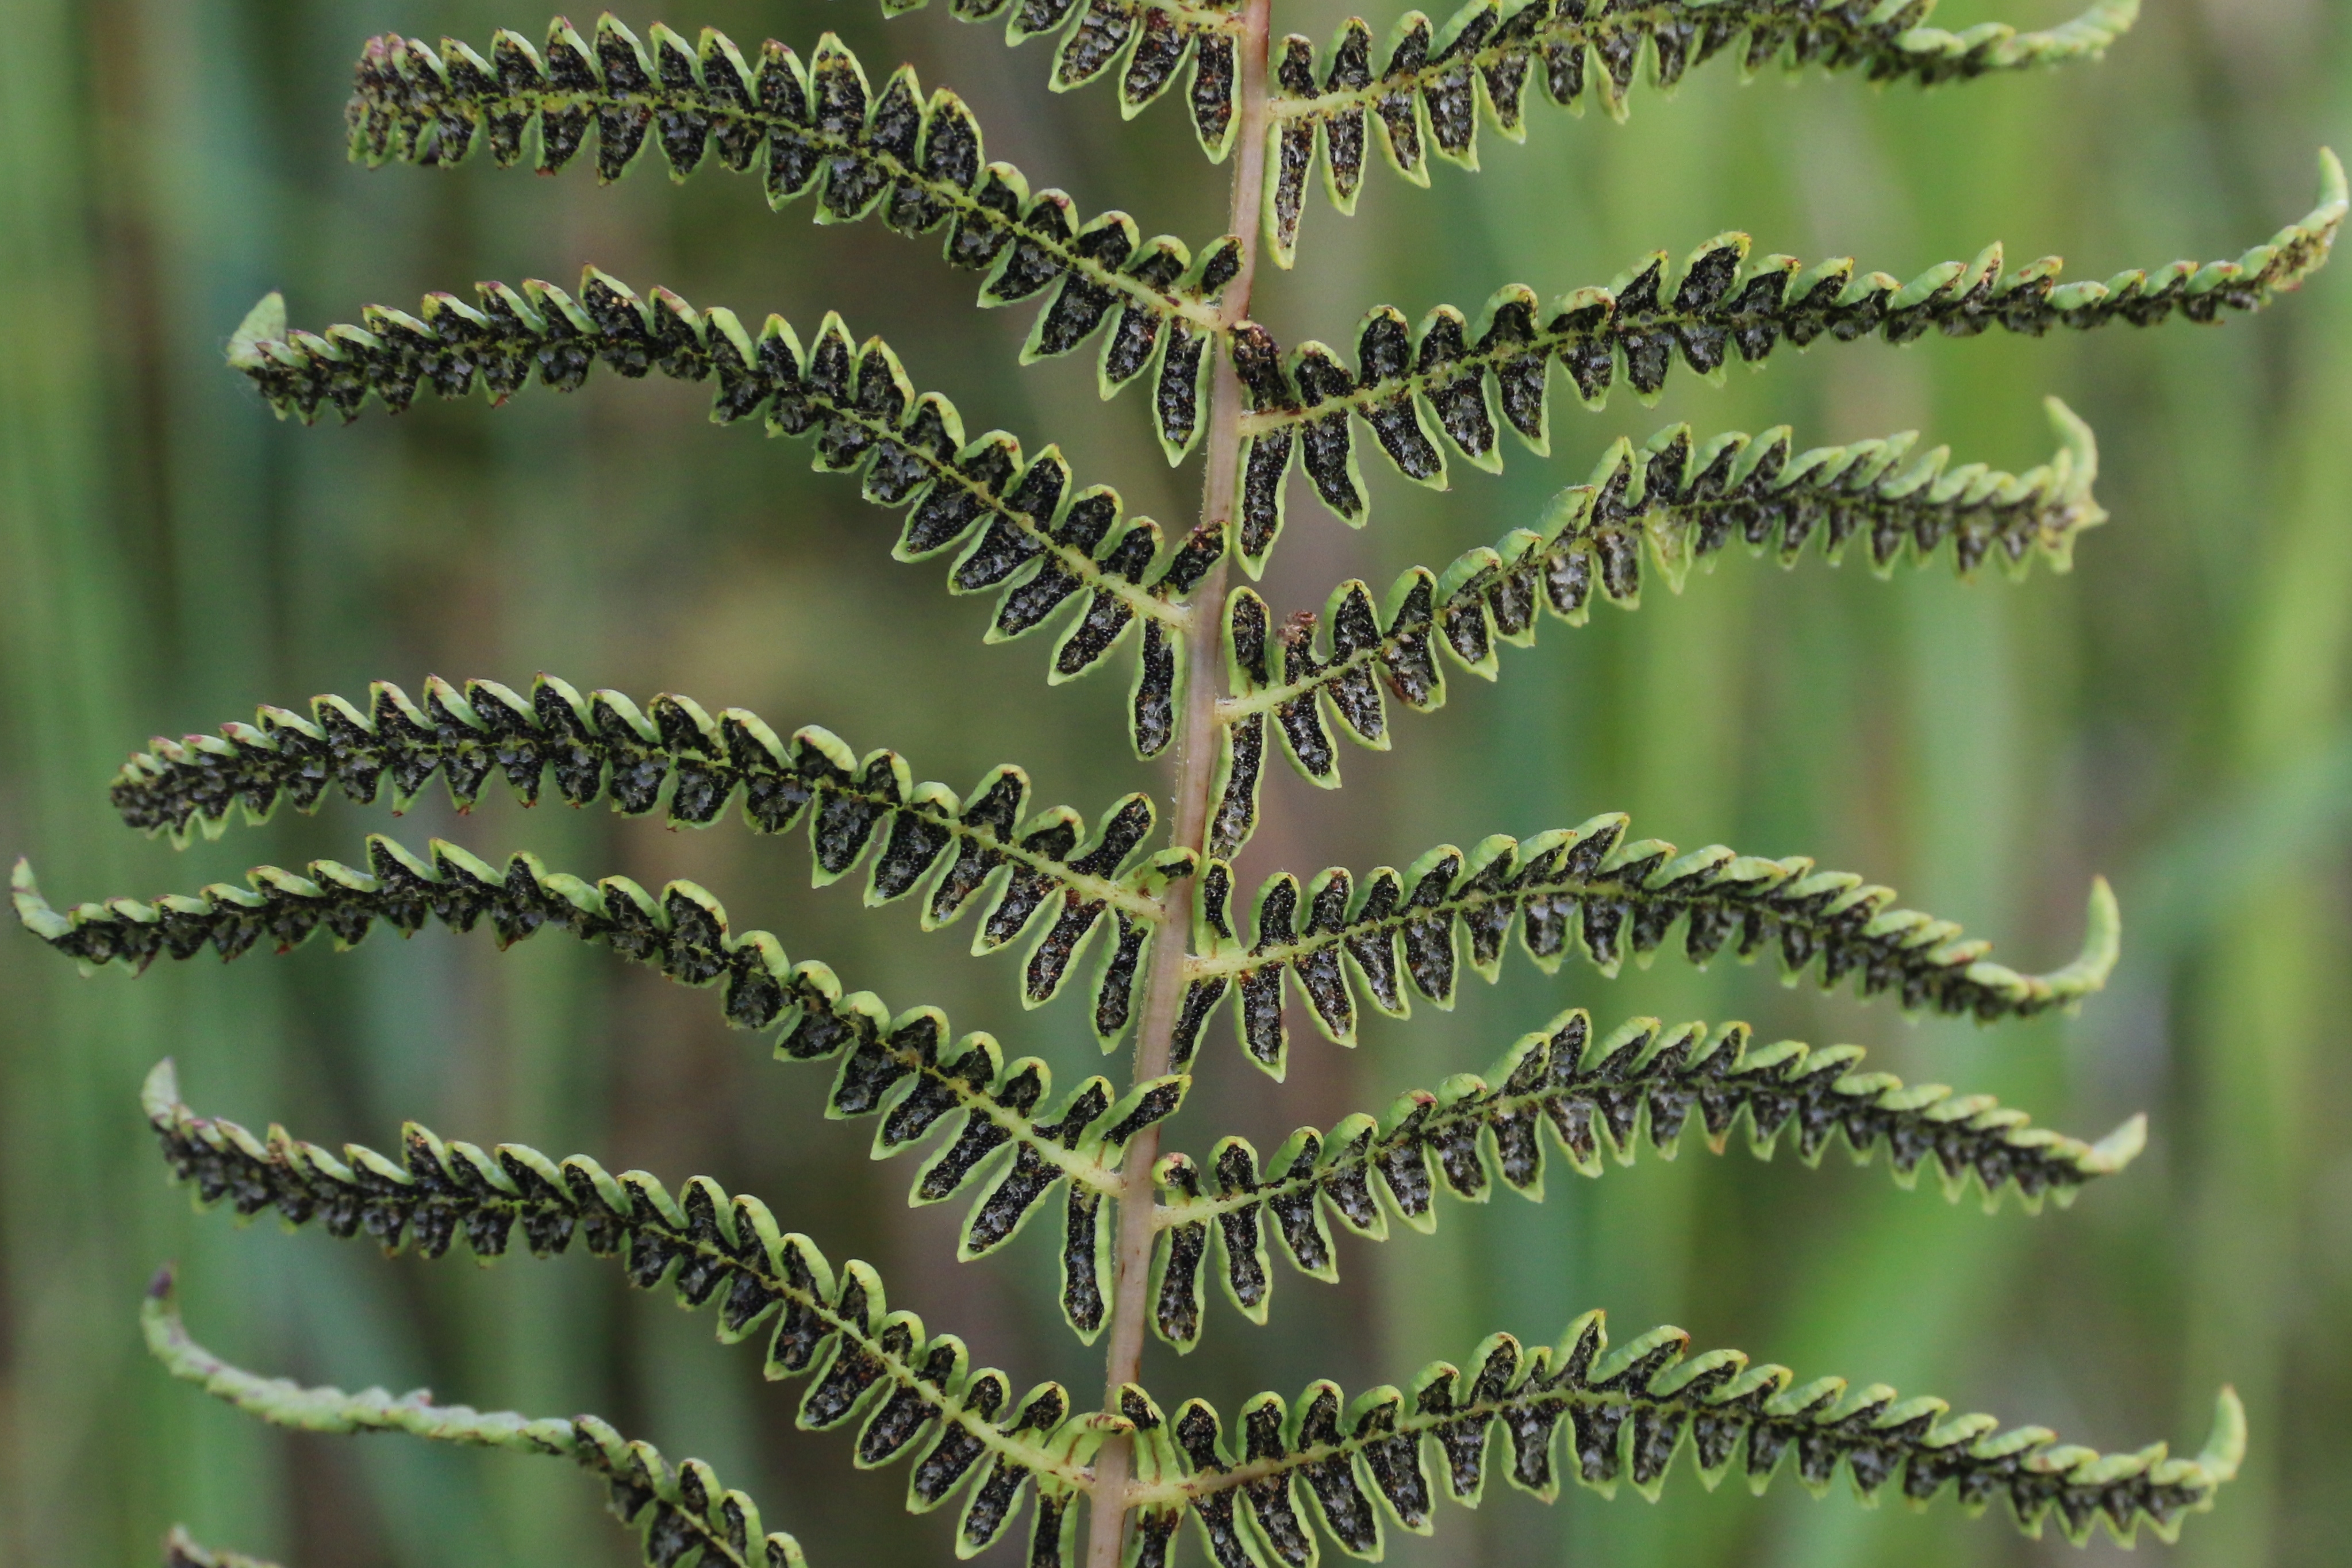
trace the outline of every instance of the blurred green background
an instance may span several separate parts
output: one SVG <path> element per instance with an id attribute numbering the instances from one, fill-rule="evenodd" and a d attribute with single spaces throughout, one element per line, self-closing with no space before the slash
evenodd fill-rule
<path id="1" fill-rule="evenodd" d="M 1557 1008 L 1752 1020 L 1764 1037 L 1865 1043 L 1874 1067 L 1994 1093 L 2085 1137 L 2147 1109 L 2148 1153 L 2068 1212 L 1992 1217 L 1847 1168 L 1686 1155 L 1444 1215 L 1438 1236 L 1344 1247 L 1342 1286 L 1286 1278 L 1265 1331 L 1217 1306 L 1202 1352 L 1148 1363 L 1162 1398 L 1402 1380 L 1498 1327 L 1545 1340 L 1590 1305 L 1628 1335 L 1662 1320 L 1798 1369 L 1886 1381 L 2109 1448 L 2201 1443 L 2217 1384 L 2234 1381 L 2253 1419 L 2247 1473 L 2176 1550 L 2184 1563 L 2336 1563 L 2352 1523 L 2352 1156 L 2345 1152 L 2352 505 L 2352 278 L 2340 267 L 2269 314 L 2222 328 L 1830 349 L 1594 415 L 1557 407 L 1555 453 L 1429 495 L 1381 473 L 1365 531 L 1298 505 L 1269 592 L 1279 612 L 1499 537 L 1622 435 L 1795 425 L 1801 446 L 1916 427 L 1959 456 L 2022 469 L 2053 448 L 2038 400 L 2060 393 L 2100 431 L 2111 524 L 2027 584 L 1727 560 L 1681 595 L 1562 628 L 1349 769 L 1337 797 L 1276 776 L 1245 870 L 1403 861 L 1427 846 L 1630 809 L 1643 832 L 1858 868 L 2040 970 L 2074 952 L 2088 877 L 2111 876 L 2126 910 L 2125 960 L 2082 1016 L 1987 1032 L 1780 986 L 1762 969 L 1507 976 L 1342 1054 L 1307 1035 L 1276 1094 L 1221 1038 L 1171 1142 L 1199 1152 L 1230 1128 L 1273 1141 L 1493 1058 Z M 350 858 L 385 817 L 341 804 L 177 854 L 120 828 L 104 784 L 134 745 L 379 679 L 563 677 L 824 725 L 960 787 L 1006 758 L 1084 808 L 1160 781 L 1119 738 L 1124 674 L 1049 691 L 1041 642 L 981 648 L 986 610 L 887 557 L 895 525 L 790 446 L 707 426 L 700 389 L 600 379 L 580 396 L 430 406 L 339 431 L 277 425 L 219 357 L 228 331 L 269 288 L 310 327 L 481 278 L 572 279 L 585 261 L 696 301 L 887 331 L 915 377 L 1172 521 L 1194 510 L 1199 466 L 1163 467 L 1135 397 L 1099 405 L 1087 358 L 1015 370 L 1027 313 L 968 310 L 972 280 L 875 226 L 823 231 L 718 172 L 672 190 L 648 161 L 626 184 L 348 165 L 339 120 L 351 59 L 370 32 L 539 35 L 544 11 L 466 0 L 0 0 L 0 853 L 32 855 L 56 900 L 190 889 L 257 863 Z M 946 1562 L 949 1521 L 901 1514 L 902 1473 L 854 1474 L 843 1438 L 800 1434 L 752 1356 L 584 1257 L 477 1270 L 195 1214 L 163 1180 L 135 1103 L 142 1073 L 169 1053 L 199 1110 L 386 1147 L 403 1121 L 748 1189 L 1021 1380 L 1100 1376 L 1055 1319 L 1045 1230 L 982 1266 L 951 1262 L 953 1214 L 903 1207 L 911 1166 L 867 1163 L 868 1128 L 824 1121 L 813 1070 L 772 1064 L 709 1005 L 593 950 L 430 934 L 84 981 L 26 937 L 0 935 L 0 1549 L 20 1563 L 140 1563 L 169 1522 L 306 1568 L 634 1562 L 584 1478 L 560 1464 L 269 1432 L 165 1379 L 139 1349 L 134 1303 L 149 1269 L 177 1257 L 193 1331 L 248 1365 L 548 1415 L 591 1408 L 751 1489 L 820 1564 Z M 1841 79 L 1742 86 L 1717 61 L 1669 102 L 1643 88 L 1629 126 L 1531 107 L 1529 138 L 1419 190 L 1376 172 L 1351 221 L 1312 198 L 1298 272 L 1265 279 L 1258 310 L 1282 337 L 1346 342 L 1370 302 L 1475 304 L 1506 279 L 1553 294 L 1736 225 L 1773 248 L 1911 274 L 2000 237 L 2015 260 L 2062 251 L 2077 277 L 2240 251 L 2309 205 L 2315 145 L 2352 146 L 2352 9 L 2326 0 L 2159 0 L 2105 63 L 1925 95 Z M 460 824 L 436 791 L 395 832 L 653 884 L 682 875 L 899 1007 L 927 1000 L 1078 1073 L 1093 1055 L 1076 1004 L 1020 1015 L 1010 968 L 808 881 L 800 846 L 492 802 Z M 1198 240 L 1223 226 L 1224 174 L 1200 162 L 1173 100 L 1122 126 L 1107 87 L 1047 96 L 1046 58 L 931 9 L 886 26 L 872 6 L 709 0 L 665 19 L 809 48 L 835 26 L 878 73 L 901 58 L 961 91 L 1031 178 Z M 1407 1563 L 1945 1564 L 2059 1561 L 2000 1520 L 1699 1489 L 1682 1469 L 1660 1506 L 1571 1491 L 1549 1510 L 1503 1488 L 1393 1552 Z M 2064 0 L 1965 0 L 1937 19 L 2049 25 Z M 1342 6 L 1284 0 L 1276 25 L 1327 37 Z"/>

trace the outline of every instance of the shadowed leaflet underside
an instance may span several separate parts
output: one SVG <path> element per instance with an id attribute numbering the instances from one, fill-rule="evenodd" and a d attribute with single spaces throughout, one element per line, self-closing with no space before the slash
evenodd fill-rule
<path id="1" fill-rule="evenodd" d="M 1181 86 L 1202 148 L 1234 171 L 1223 232 L 1192 243 L 1076 204 L 987 153 L 979 121 L 955 91 L 867 67 L 829 33 L 804 50 L 601 20 L 468 43 L 380 37 L 362 51 L 348 119 L 355 160 L 625 174 L 651 150 L 676 179 L 711 164 L 754 179 L 771 205 L 937 239 L 987 306 L 1034 305 L 1024 364 L 1096 345 L 1101 395 L 1140 383 L 1167 460 L 1202 465 L 1200 519 L 1163 531 L 1059 449 L 967 424 L 889 345 L 826 313 L 807 331 L 585 270 L 580 285 L 486 283 L 311 332 L 268 297 L 232 336 L 227 358 L 281 417 L 584 385 L 596 369 L 709 383 L 713 420 L 807 439 L 814 463 L 898 518 L 895 557 L 945 562 L 950 594 L 991 594 L 987 641 L 1052 632 L 1052 683 L 1124 659 L 1133 753 L 1171 760 L 1162 784 L 1090 811 L 1037 804 L 1028 771 L 1005 763 L 963 790 L 919 779 L 905 756 L 688 699 L 483 679 L 317 698 L 133 755 L 111 792 L 125 824 L 181 844 L 293 808 L 407 806 L 436 779 L 461 812 L 490 787 L 690 826 L 806 832 L 817 886 L 861 879 L 866 904 L 915 900 L 926 931 L 966 921 L 975 955 L 1016 949 L 1024 1008 L 1076 989 L 1105 1053 L 1130 1046 L 1130 1068 L 1056 1089 L 1051 1067 L 927 1005 L 894 1006 L 764 931 L 735 931 L 715 894 L 370 836 L 356 855 L 172 894 L 53 908 L 20 862 L 14 901 L 27 930 L 90 971 L 446 926 L 509 944 L 557 930 L 717 994 L 728 1025 L 766 1035 L 778 1059 L 832 1065 L 825 1115 L 875 1120 L 877 1157 L 919 1150 L 911 1202 L 968 1201 L 958 1257 L 995 1254 L 1040 1213 L 1058 1215 L 1062 1316 L 1108 1357 L 1101 1399 L 1014 1384 L 751 1195 L 403 1128 L 396 1153 L 322 1146 L 191 1111 L 166 1061 L 143 1093 L 167 1165 L 199 1202 L 434 1257 L 584 1250 L 717 1319 L 723 1342 L 765 1333 L 764 1376 L 804 1381 L 800 1425 L 849 1430 L 857 1466 L 908 1465 L 910 1510 L 953 1508 L 956 1553 L 983 1551 L 1029 1516 L 1028 1563 L 1099 1567 L 1167 1563 L 1185 1523 L 1219 1568 L 1305 1568 L 1320 1547 L 1375 1559 L 1391 1530 L 1430 1531 L 1439 1493 L 1475 1505 L 1488 1470 L 1547 1500 L 1563 1479 L 1654 1497 L 1684 1455 L 1705 1485 L 1792 1471 L 1807 1489 L 2008 1507 L 2025 1531 L 2172 1536 L 2237 1471 L 2244 1418 L 2226 1389 L 2204 1451 L 2105 1454 L 1878 1385 L 1796 1375 L 1661 1327 L 1614 1348 L 1594 1311 L 1544 1347 L 1494 1334 L 1465 1358 L 1351 1396 L 1327 1380 L 1219 1409 L 1146 1391 L 1146 1331 L 1181 1353 L 1207 1331 L 1210 1278 L 1241 1319 L 1267 1320 L 1276 1249 L 1301 1274 L 1337 1279 L 1336 1237 L 1434 1228 L 1439 1197 L 1541 1196 L 1551 1155 L 1583 1177 L 1684 1142 L 1885 1161 L 1897 1180 L 2037 1210 L 2128 1165 L 2147 1136 L 2139 1117 L 2090 1142 L 1987 1098 L 1864 1070 L 1859 1047 L 1759 1042 L 1747 1026 L 1635 1018 L 1605 1032 L 1569 1005 L 1496 1061 L 1260 1151 L 1227 1136 L 1196 1157 L 1161 1146 L 1228 1009 L 1242 1058 L 1282 1079 L 1296 998 L 1325 1040 L 1352 1047 L 1363 1012 L 1451 1007 L 1464 969 L 1493 981 L 1512 942 L 1548 976 L 1573 952 L 1605 976 L 1672 949 L 1694 964 L 1771 958 L 1787 978 L 1992 1024 L 2075 1005 L 2104 984 L 2119 952 L 2116 901 L 2095 882 L 2081 954 L 2033 974 L 1882 887 L 1811 861 L 1634 837 L 1621 813 L 1378 867 L 1235 881 L 1271 755 L 1335 789 L 1340 737 L 1386 751 L 1391 709 L 1441 706 L 1449 668 L 1492 680 L 1547 615 L 1571 626 L 1741 546 L 1774 560 L 2066 570 L 2101 509 L 2093 433 L 2055 398 L 2051 460 L 2011 474 L 1901 432 L 1833 447 L 1677 425 L 1609 448 L 1538 518 L 1442 568 L 1336 585 L 1319 611 L 1284 615 L 1251 586 L 1282 537 L 1288 476 L 1350 526 L 1369 518 L 1368 448 L 1404 479 L 1443 489 L 1450 459 L 1499 468 L 1504 431 L 1548 458 L 1555 368 L 1583 407 L 1809 346 L 2219 321 L 2269 305 L 2324 263 L 2347 208 L 2342 168 L 2324 153 L 2319 205 L 2242 256 L 2063 283 L 2055 257 L 2011 268 L 1999 243 L 1912 278 L 1761 254 L 1738 232 L 1639 258 L 1607 287 L 1497 289 L 1479 310 L 1371 308 L 1349 349 L 1278 342 L 1249 312 L 1260 256 L 1293 267 L 1313 176 L 1350 214 L 1372 153 L 1424 185 L 1433 158 L 1477 168 L 1481 126 L 1523 140 L 1530 93 L 1622 117 L 1639 79 L 1668 89 L 1711 58 L 1933 86 L 2098 56 L 2137 19 L 2135 0 L 2106 0 L 2050 31 L 1928 26 L 1927 0 L 1828 7 L 1786 0 L 1475 0 L 1450 18 L 1344 23 L 1328 48 L 1274 33 L 1267 0 L 953 0 L 953 16 L 1055 40 L 1054 89 L 1112 77 L 1125 115 Z M 149 1345 L 170 1371 L 270 1423 L 317 1432 L 382 1431 L 569 1458 L 599 1477 L 653 1563 L 801 1564 L 801 1548 L 697 1459 L 676 1464 L 592 1415 L 548 1420 L 270 1380 L 222 1363 L 187 1335 L 165 1271 L 144 1309 Z M 186 1568 L 249 1563 L 173 1532 L 165 1560 Z"/>

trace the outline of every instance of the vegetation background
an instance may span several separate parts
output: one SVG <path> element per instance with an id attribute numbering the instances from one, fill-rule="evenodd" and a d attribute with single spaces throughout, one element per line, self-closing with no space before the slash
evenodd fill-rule
<path id="1" fill-rule="evenodd" d="M 2254 1422 L 2250 1468 L 2177 1551 L 2183 1563 L 2333 1563 L 2351 1526 L 2352 1208 L 2346 832 L 2352 824 L 2352 279 L 2342 263 L 2301 297 L 2224 329 L 1853 347 L 1591 414 L 1555 415 L 1558 452 L 1429 496 L 1382 473 L 1363 533 L 1301 506 L 1270 595 L 1280 611 L 1498 537 L 1623 434 L 1795 424 L 1801 446 L 1917 427 L 1967 458 L 2022 468 L 2051 449 L 2038 399 L 2061 393 L 2100 431 L 2112 525 L 2084 539 L 2071 577 L 1776 569 L 1744 559 L 1506 661 L 1323 796 L 1280 772 L 1249 870 L 1369 863 L 1623 807 L 1649 833 L 1858 868 L 2042 968 L 2074 951 L 2089 875 L 2112 876 L 2126 913 L 2123 966 L 2080 1017 L 1986 1032 L 1778 986 L 1765 971 L 1512 973 L 1347 1055 L 1308 1037 L 1276 1094 L 1221 1041 L 1174 1142 L 1279 1134 L 1487 1062 L 1556 1007 L 1753 1020 L 1764 1036 L 1866 1043 L 1876 1067 L 1996 1093 L 2087 1137 L 2147 1109 L 2149 1153 L 2069 1212 L 1990 1218 L 1867 1173 L 1686 1156 L 1444 1215 L 1437 1237 L 1347 1248 L 1341 1287 L 1288 1282 L 1265 1331 L 1220 1308 L 1200 1354 L 1149 1364 L 1162 1396 L 1395 1380 L 1498 1327 L 1545 1339 L 1590 1304 L 1628 1333 L 1663 1320 L 1800 1369 L 1894 1382 L 2109 1447 L 2201 1442 L 2215 1385 L 2234 1380 Z M 898 749 L 958 787 L 1005 758 L 1081 806 L 1151 783 L 1114 721 L 1123 676 L 1048 691 L 1039 644 L 982 649 L 984 610 L 887 559 L 892 525 L 789 447 L 706 426 L 699 389 L 615 382 L 308 433 L 272 421 L 219 351 L 247 306 L 274 287 L 310 326 L 483 278 L 572 279 L 584 261 L 697 300 L 888 331 L 916 377 L 1175 521 L 1194 510 L 1198 473 L 1160 462 L 1133 397 L 1100 406 L 1084 359 L 1015 371 L 1026 313 L 970 310 L 971 279 L 874 225 L 823 232 L 715 170 L 690 183 L 354 168 L 341 152 L 348 68 L 369 33 L 538 34 L 547 14 L 509 0 L 0 0 L 0 849 L 31 854 L 58 900 L 192 889 L 259 862 L 346 857 L 384 819 L 339 803 L 177 855 L 118 826 L 104 784 L 142 739 L 426 672 L 681 691 Z M 307 1568 L 633 1562 L 581 1475 L 526 1459 L 276 1434 L 167 1381 L 140 1351 L 133 1305 L 148 1270 L 179 1258 L 194 1329 L 249 1365 L 553 1415 L 590 1407 L 752 1489 L 821 1564 L 946 1562 L 946 1526 L 900 1513 L 901 1474 L 854 1475 L 842 1440 L 800 1434 L 746 1352 L 582 1256 L 480 1271 L 198 1215 L 163 1184 L 135 1100 L 146 1067 L 171 1053 L 200 1108 L 389 1147 L 402 1120 L 748 1189 L 1020 1378 L 1099 1376 L 1055 1317 L 1042 1226 L 1008 1258 L 960 1268 L 949 1215 L 902 1206 L 909 1166 L 868 1164 L 866 1127 L 822 1120 L 815 1079 L 721 1028 L 708 998 L 553 940 L 510 952 L 443 933 L 84 982 L 26 938 L 0 941 L 0 1552 L 18 1563 L 142 1563 L 168 1522 Z M 1670 104 L 1640 89 L 1630 126 L 1532 107 L 1530 137 L 1421 191 L 1376 173 L 1352 221 L 1311 200 L 1299 271 L 1265 279 L 1259 309 L 1281 336 L 1342 340 L 1372 301 L 1472 306 L 1507 279 L 1550 294 L 1737 225 L 1774 248 L 1911 274 L 1996 237 L 2084 275 L 2238 252 L 2307 205 L 2315 146 L 2352 144 L 2352 8 L 2325 0 L 2158 0 L 2105 62 L 1925 95 L 1816 77 L 1792 91 L 1711 63 Z M 1074 1005 L 1022 1016 L 1007 973 L 843 891 L 811 894 L 801 847 L 495 801 L 459 823 L 437 791 L 396 831 L 653 883 L 681 875 L 900 1005 L 926 999 L 1079 1072 L 1093 1055 Z M 1013 52 L 937 6 L 887 25 L 869 5 L 703 0 L 664 19 L 810 48 L 824 27 L 959 89 L 1032 178 L 1197 240 L 1223 227 L 1224 174 L 1202 163 L 1173 100 L 1121 126 L 1108 88 L 1048 97 L 1045 45 Z M 1701 1489 L 1681 1470 L 1662 1507 L 1571 1491 L 1550 1510 L 1505 1489 L 1395 1553 L 1407 1563 L 1974 1564 L 2059 1561 L 2000 1521 Z M 2051 24 L 2071 0 L 1955 0 L 1937 22 Z M 1328 37 L 1339 0 L 1283 0 L 1276 25 Z"/>

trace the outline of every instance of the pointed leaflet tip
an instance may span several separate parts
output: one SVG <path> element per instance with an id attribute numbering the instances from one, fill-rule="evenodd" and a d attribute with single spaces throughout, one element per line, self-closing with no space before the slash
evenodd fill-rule
<path id="1" fill-rule="evenodd" d="M 2217 1396 L 2214 1427 L 2196 1462 L 2217 1485 L 2234 1479 L 2244 1458 L 2247 1441 L 2247 1425 L 2244 1408 L 2233 1386 L 2224 1384 Z"/>
<path id="2" fill-rule="evenodd" d="M 2331 149 L 2323 146 L 2319 151 L 2318 157 L 2322 188 L 2318 208 L 2315 211 L 2314 217 L 2325 221 L 2340 221 L 2352 201 L 2352 193 L 2347 193 L 2347 175 L 2342 163 Z"/>
<path id="3" fill-rule="evenodd" d="M 157 1063 L 143 1080 L 141 1098 L 142 1110 L 152 1122 L 168 1120 L 179 1099 L 174 1060 L 167 1057 Z"/>
<path id="4" fill-rule="evenodd" d="M 274 290 L 263 297 L 248 312 L 230 338 L 226 351 L 228 364 L 242 371 L 262 368 L 267 362 L 258 345 L 265 342 L 282 342 L 289 328 L 283 293 Z"/>
<path id="5" fill-rule="evenodd" d="M 2144 1112 L 2136 1114 L 2093 1145 L 2078 1164 L 2087 1173 L 2111 1174 L 2120 1171 L 2138 1156 L 2146 1147 L 2147 1132 L 2147 1117 Z"/>
<path id="6" fill-rule="evenodd" d="M 28 860 L 21 856 L 16 862 L 11 878 L 13 903 L 21 923 L 37 936 L 53 942 L 71 930 L 68 919 L 55 910 L 41 895 Z"/>
<path id="7" fill-rule="evenodd" d="M 2120 912 L 2111 887 L 2104 877 L 2095 877 L 2089 899 L 2085 938 L 2082 952 L 2073 963 L 2041 978 L 2062 999 L 2078 997 L 2103 988 L 2120 954 Z"/>
<path id="8" fill-rule="evenodd" d="M 2140 0 L 2099 0 L 2098 4 L 2043 35 L 2053 41 L 2083 40 L 2084 51 L 2095 58 L 2104 54 L 2105 47 L 2135 26 L 2140 14 Z"/>
<path id="9" fill-rule="evenodd" d="M 2109 514 L 2095 501 L 2092 492 L 2099 471 L 2098 451 L 2095 434 L 2089 426 L 2061 399 L 2053 395 L 2044 397 L 2045 409 L 2053 426 L 2062 439 L 2062 449 L 2069 462 L 2063 497 L 2082 511 L 2077 529 L 2097 526 L 2106 521 Z"/>

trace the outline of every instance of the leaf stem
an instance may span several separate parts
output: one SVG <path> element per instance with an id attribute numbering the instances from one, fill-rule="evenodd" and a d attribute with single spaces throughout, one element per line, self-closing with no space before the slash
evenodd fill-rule
<path id="1" fill-rule="evenodd" d="M 1227 569 L 1222 561 L 1190 599 L 1183 701 L 1174 742 L 1172 845 L 1204 850 L 1216 752 L 1216 701 L 1222 667 L 1216 625 Z M 1121 1386 L 1139 1378 L 1155 1233 L 1153 1171 L 1160 1146 L 1156 1125 L 1131 1142 L 1122 1169 L 1106 1373 L 1105 1410 L 1117 1415 Z M 1268 117 L 1267 63 L 1271 0 L 1247 0 L 1239 43 L 1239 123 L 1234 146 L 1229 228 L 1242 242 L 1240 270 L 1221 298 L 1220 324 L 1227 329 L 1246 317 L 1256 268 L 1265 170 Z M 1190 942 L 1190 883 L 1171 887 L 1153 944 L 1130 1083 L 1167 1072 Z M 1217 353 L 1210 403 L 1200 527 L 1229 531 L 1237 486 L 1244 392 L 1228 353 Z M 1129 1487 L 1131 1444 L 1115 1436 L 1096 1456 L 1086 1568 L 1119 1568 Z"/>

